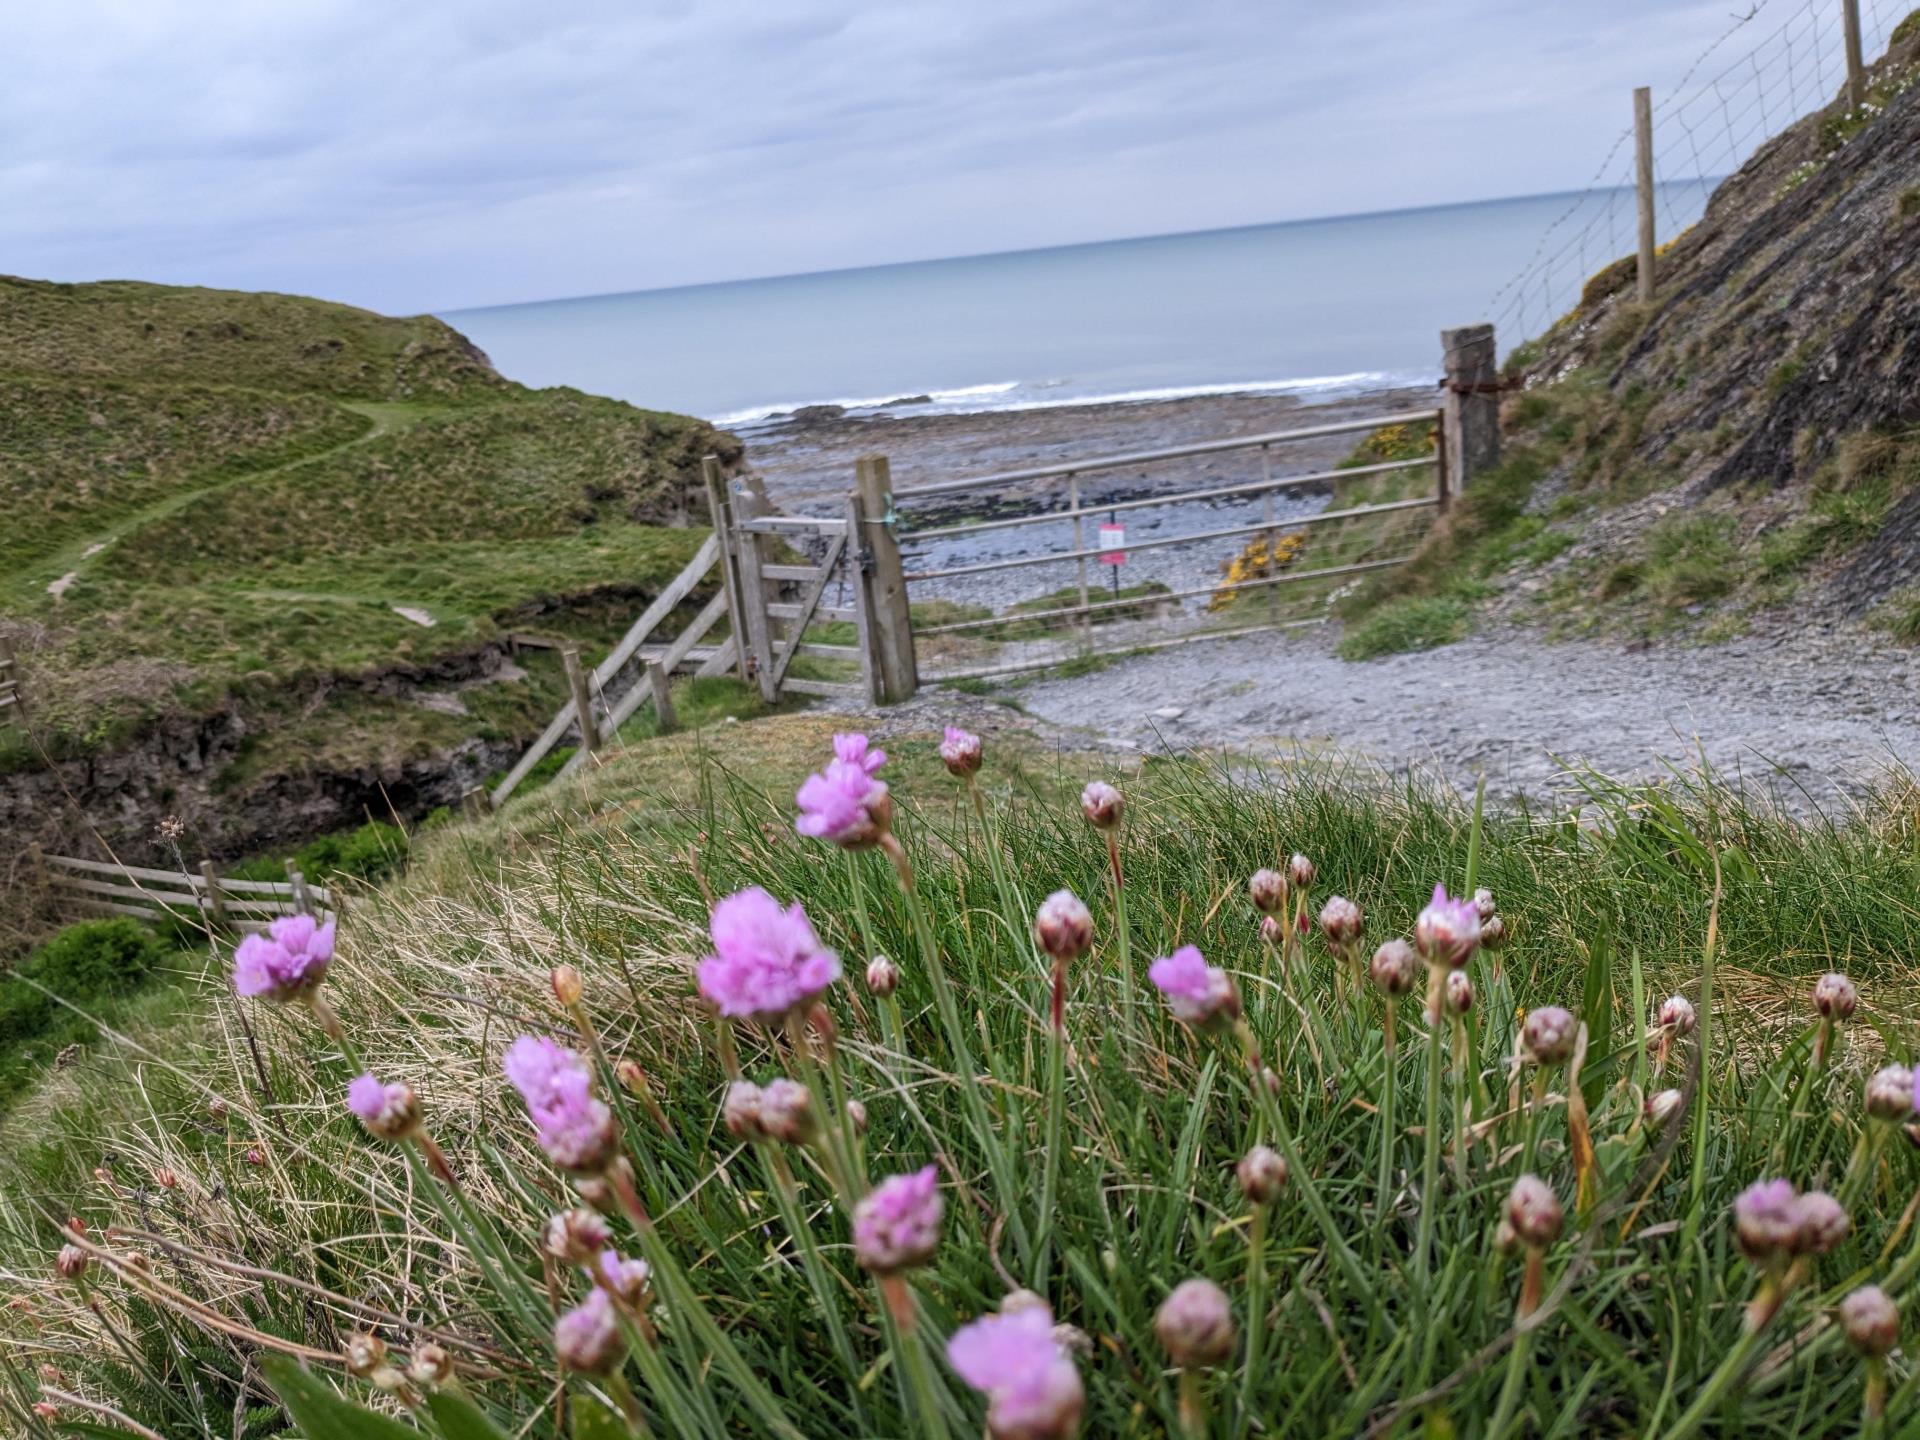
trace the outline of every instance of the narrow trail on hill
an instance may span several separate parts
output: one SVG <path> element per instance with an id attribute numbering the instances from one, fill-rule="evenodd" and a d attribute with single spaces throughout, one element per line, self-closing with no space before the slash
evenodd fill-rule
<path id="1" fill-rule="evenodd" d="M 147 525 L 169 517 L 203 499 L 239 486 L 251 485 L 364 445 L 427 420 L 435 412 L 410 405 L 338 400 L 340 407 L 370 419 L 370 427 L 360 434 L 322 450 L 263 469 L 241 473 L 195 488 L 174 493 L 120 516 L 108 528 L 72 540 L 37 561 L 26 584 L 40 586 L 57 598 L 83 577 L 84 562 L 110 550 L 114 545 Z M 42 582 L 46 574 L 57 578 Z"/>

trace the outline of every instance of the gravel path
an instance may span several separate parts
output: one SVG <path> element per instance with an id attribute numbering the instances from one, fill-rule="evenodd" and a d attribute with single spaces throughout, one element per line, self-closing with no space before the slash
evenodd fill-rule
<path id="1" fill-rule="evenodd" d="M 1138 750 L 1226 747 L 1256 756 L 1328 748 L 1396 770 L 1425 765 L 1464 780 L 1484 771 L 1492 794 L 1547 797 L 1565 789 L 1565 769 L 1584 761 L 1617 778 L 1655 778 L 1671 763 L 1686 767 L 1702 752 L 1717 771 L 1769 789 L 1801 811 L 1865 792 L 1895 762 L 1920 769 L 1920 655 L 1850 632 L 1747 640 L 1709 648 L 1677 645 L 1635 649 L 1582 642 L 1548 644 L 1523 630 L 1502 630 L 1429 652 L 1349 664 L 1330 653 L 1331 633 L 1262 635 L 1141 655 L 1080 679 L 1035 681 L 1008 692 L 1042 727 L 1079 741 Z"/>

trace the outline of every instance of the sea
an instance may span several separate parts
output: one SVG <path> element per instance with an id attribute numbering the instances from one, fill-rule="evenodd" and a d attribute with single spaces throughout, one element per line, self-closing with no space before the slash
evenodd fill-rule
<path id="1" fill-rule="evenodd" d="M 1586 277 L 1633 244 L 1632 193 L 1589 193 L 1578 226 L 1592 237 L 1575 254 L 1557 221 L 1577 197 L 1554 194 L 453 311 L 441 316 L 479 344 L 504 374 L 535 387 L 562 385 L 752 430 L 811 404 L 904 415 L 1003 410 L 1252 391 L 1334 397 L 1436 378 L 1440 329 L 1505 316 L 1504 351 L 1569 307 Z M 1695 179 L 1663 185 L 1657 208 L 1668 232 L 1694 221 L 1712 185 Z M 1557 264 L 1529 278 L 1521 294 L 1502 288 L 1546 255 Z M 1588 227 L 1597 207 L 1609 223 Z"/>

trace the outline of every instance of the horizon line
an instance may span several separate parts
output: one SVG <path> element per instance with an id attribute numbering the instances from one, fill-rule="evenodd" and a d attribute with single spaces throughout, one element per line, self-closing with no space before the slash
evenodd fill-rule
<path id="1" fill-rule="evenodd" d="M 740 276 L 724 279 L 434 309 L 422 313 L 438 317 L 474 314 L 539 305 L 572 303 L 837 275 L 1028 255 L 1267 229 L 1301 227 L 1399 215 L 1558 198 L 1632 189 L 1628 184 L 1509 195 L 1231 225 L 1180 231 L 1165 231 L 1081 241 L 869 263 L 861 265 Z M 1721 182 L 1725 176 L 1692 176 L 1658 181 L 1655 188 Z"/>

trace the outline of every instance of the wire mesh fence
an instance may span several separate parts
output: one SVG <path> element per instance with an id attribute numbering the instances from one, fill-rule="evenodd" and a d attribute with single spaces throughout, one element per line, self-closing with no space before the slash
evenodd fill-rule
<path id="1" fill-rule="evenodd" d="M 1373 572 L 1406 563 L 1441 507 L 1438 411 L 1417 410 L 1272 434 L 1131 455 L 1112 456 L 895 491 L 898 535 L 906 576 L 916 661 L 922 683 L 1053 668 L 1084 658 L 1324 621 L 1341 593 Z M 1364 432 L 1366 437 L 1346 463 L 1309 470 L 1287 460 L 1296 442 Z"/>
<path id="2" fill-rule="evenodd" d="M 1700 218 L 1712 190 L 1764 141 L 1834 100 L 1846 83 L 1846 65 L 1840 0 L 1756 0 L 1668 87 L 1653 109 L 1656 236 L 1665 247 Z M 1526 264 L 1493 295 L 1488 310 L 1500 333 L 1515 343 L 1540 334 L 1576 304 L 1588 282 L 1632 255 L 1636 244 L 1633 127 L 1626 125 L 1614 136 L 1589 180 L 1546 227 Z M 1870 56 L 1885 50 L 1905 10 L 1879 0 L 1860 0 L 1863 47 Z"/>

